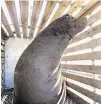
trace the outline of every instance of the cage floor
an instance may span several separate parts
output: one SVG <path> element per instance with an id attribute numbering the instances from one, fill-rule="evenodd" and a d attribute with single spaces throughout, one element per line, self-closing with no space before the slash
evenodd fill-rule
<path id="1" fill-rule="evenodd" d="M 12 103 L 13 101 L 13 89 L 9 89 L 11 90 L 7 90 L 3 93 L 5 94 L 3 95 L 1 100 L 1 104 L 14 104 Z M 78 104 L 75 100 L 69 97 L 67 97 L 66 102 L 63 104 Z"/>

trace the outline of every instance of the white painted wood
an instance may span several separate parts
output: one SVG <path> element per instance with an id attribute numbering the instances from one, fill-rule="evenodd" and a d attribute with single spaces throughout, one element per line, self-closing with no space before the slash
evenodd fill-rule
<path id="1" fill-rule="evenodd" d="M 4 40 L 8 39 L 8 36 L 2 26 L 1 27 L 1 38 Z"/>
<path id="2" fill-rule="evenodd" d="M 82 98 L 77 95 L 78 94 L 75 94 L 71 91 L 67 89 L 67 93 L 69 93 L 70 97 L 71 97 L 81 104 L 90 104 Z"/>
<path id="3" fill-rule="evenodd" d="M 101 74 L 101 66 L 97 66 L 87 65 L 72 65 L 66 64 L 62 64 L 61 67 L 63 69 L 68 69 L 66 70 L 70 69 L 75 71 L 86 72 L 96 74 Z"/>
<path id="4" fill-rule="evenodd" d="M 92 24 L 96 21 L 100 19 L 101 19 L 101 11 L 98 12 L 90 17 L 88 20 L 87 25 L 91 25 Z"/>
<path id="5" fill-rule="evenodd" d="M 57 2 L 58 1 L 49 1 L 46 8 L 45 13 L 43 17 L 41 25 L 39 27 L 39 32 L 41 32 L 45 27 L 45 25 L 47 21 L 49 18 L 49 17 L 51 14 Z"/>
<path id="6" fill-rule="evenodd" d="M 90 1 L 90 3 L 89 3 L 84 7 L 82 9 L 75 17 L 78 18 L 80 17 L 91 8 L 100 0 L 92 0 L 94 1 Z"/>
<path id="7" fill-rule="evenodd" d="M 1 52 L 1 57 L 4 58 L 5 56 L 5 52 Z"/>
<path id="8" fill-rule="evenodd" d="M 91 51 L 93 52 L 83 54 L 73 55 L 69 56 L 65 56 L 60 60 L 65 61 L 69 61 L 82 60 L 100 60 L 101 58 L 101 51 L 95 52 Z"/>
<path id="9" fill-rule="evenodd" d="M 1 20 L 3 24 L 7 30 L 9 34 L 9 36 L 14 37 L 13 33 L 7 20 L 7 18 L 4 13 L 2 7 L 1 9 Z"/>
<path id="10" fill-rule="evenodd" d="M 92 92 L 79 86 L 69 82 L 67 82 L 69 87 L 75 90 L 88 97 L 97 102 L 101 104 L 101 96 L 97 94 L 94 92 Z"/>
<path id="11" fill-rule="evenodd" d="M 1 63 L 4 64 L 5 62 L 5 58 L 1 58 Z"/>
<path id="12" fill-rule="evenodd" d="M 23 38 L 27 38 L 28 30 L 28 1 L 20 1 L 20 4 L 21 16 L 22 27 L 23 33 Z"/>
<path id="13" fill-rule="evenodd" d="M 1 51 L 5 52 L 3 51 L 5 51 L 5 46 L 1 45 Z"/>
<path id="14" fill-rule="evenodd" d="M 78 81 L 82 83 L 84 83 L 88 85 L 93 86 L 93 87 L 101 89 L 101 81 L 94 79 L 86 77 L 75 75 L 70 73 L 62 72 L 62 75 L 65 77 Z"/>
<path id="15" fill-rule="evenodd" d="M 29 38 L 32 38 L 34 33 L 34 32 L 37 22 L 40 12 L 41 8 L 43 2 L 41 1 L 34 1 L 33 8 L 32 17 L 31 18 L 31 22 L 29 34 Z M 36 13 L 36 11 L 37 11 L 37 12 Z"/>
<path id="16" fill-rule="evenodd" d="M 90 41 L 79 45 L 74 47 L 68 48 L 68 46 L 64 53 L 65 54 L 72 52 L 75 52 L 81 50 L 92 48 L 92 51 L 95 47 L 100 46 L 101 46 L 101 38 L 97 39 L 93 39 Z M 72 43 L 71 42 L 71 44 L 72 44 Z"/>
<path id="17" fill-rule="evenodd" d="M 21 38 L 19 26 L 17 15 L 17 14 L 15 6 L 15 2 L 13 1 L 6 1 L 6 6 L 7 4 L 8 9 L 12 22 L 14 26 L 17 37 Z"/>
<path id="18" fill-rule="evenodd" d="M 89 9 L 80 16 L 81 17 L 79 18 L 84 17 L 91 14 L 97 7 L 101 5 L 101 1 L 99 0 L 97 0 L 97 4 L 95 0 L 95 4 Z M 92 4 L 90 2 L 88 6 Z M 87 8 L 87 7 L 86 6 L 86 8 Z M 84 8 L 83 7 L 83 9 L 84 9 Z M 81 9 L 81 11 L 82 11 L 82 10 Z M 78 14 L 77 15 L 78 17 Z M 80 14 L 79 13 L 79 15 L 80 15 Z"/>
<path id="19" fill-rule="evenodd" d="M 101 24 L 98 25 L 93 27 L 86 31 L 75 37 L 74 38 L 71 42 L 71 44 L 75 43 L 79 41 L 88 37 L 92 37 L 91 38 L 98 33 L 100 33 L 101 31 Z"/>
<path id="20" fill-rule="evenodd" d="M 6 41 L 5 48 L 6 49 L 5 54 L 5 60 L 6 58 L 5 63 L 5 84 L 8 89 L 11 88 L 15 87 L 14 86 L 14 73 L 16 65 L 18 61 L 18 60 L 23 52 L 25 50 L 32 40 L 33 39 L 26 39 L 14 38 L 10 38 L 10 39 Z"/>

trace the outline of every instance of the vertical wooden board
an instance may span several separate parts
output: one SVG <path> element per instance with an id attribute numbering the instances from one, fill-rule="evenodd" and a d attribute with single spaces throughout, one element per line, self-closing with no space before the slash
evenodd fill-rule
<path id="1" fill-rule="evenodd" d="M 29 38 L 32 38 L 33 36 L 34 31 L 37 23 L 38 19 L 41 9 L 41 8 L 43 1 L 34 1 L 33 6 L 33 10 L 31 20 L 31 22 L 29 34 Z M 37 12 L 36 13 L 36 11 L 37 11 Z"/>
<path id="2" fill-rule="evenodd" d="M 47 1 L 47 3 L 44 14 L 43 13 L 43 17 L 40 24 L 38 28 L 38 33 L 39 33 L 43 23 L 45 22 L 43 21 L 46 21 L 45 17 L 48 16 L 49 12 L 51 8 L 54 3 L 54 1 Z"/>
<path id="3" fill-rule="evenodd" d="M 79 18 L 81 16 L 91 8 L 99 1 L 97 0 L 93 0 L 86 5 L 87 6 L 82 7 L 82 10 L 74 17 Z"/>
<path id="4" fill-rule="evenodd" d="M 1 45 L 1 51 L 5 52 L 3 51 L 5 51 L 5 46 Z"/>
<path id="5" fill-rule="evenodd" d="M 4 95 L 4 88 L 5 87 L 1 86 L 1 96 Z"/>
<path id="6" fill-rule="evenodd" d="M 5 58 L 1 58 L 1 63 L 4 64 L 5 62 Z"/>
<path id="7" fill-rule="evenodd" d="M 96 10 L 97 7 L 101 5 L 101 1 L 98 1 L 97 3 L 85 12 L 80 16 L 80 18 L 91 14 L 94 10 Z"/>
<path id="8" fill-rule="evenodd" d="M 86 31 L 75 37 L 74 38 L 71 43 L 72 44 L 73 44 L 88 37 L 92 37 L 92 36 L 96 35 L 96 34 L 101 32 L 101 24 L 98 25 L 93 27 Z"/>
<path id="9" fill-rule="evenodd" d="M 1 27 L 1 35 L 3 40 L 4 38 L 4 40 L 8 39 L 8 37 L 2 26 Z"/>
<path id="10" fill-rule="evenodd" d="M 3 85 L 4 73 L 3 71 L 1 75 L 2 83 Z"/>
<path id="11" fill-rule="evenodd" d="M 67 78 L 69 78 L 82 83 L 89 85 L 96 88 L 101 89 L 101 81 L 99 80 L 94 79 L 86 77 L 80 76 L 74 74 L 63 72 L 62 71 L 62 75 Z"/>
<path id="12" fill-rule="evenodd" d="M 100 60 L 101 58 L 101 52 L 99 51 L 95 52 L 93 52 L 82 54 L 80 54 L 68 56 L 61 57 L 63 58 L 60 60 L 65 61 L 70 61 L 83 60 Z"/>
<path id="13" fill-rule="evenodd" d="M 4 74 L 5 66 L 4 64 L 1 64 L 1 92 L 2 90 L 1 94 L 5 93 L 4 92 L 4 86 L 5 88 L 4 84 L 5 86 L 5 74 L 4 76 L 5 72 Z"/>
<path id="14" fill-rule="evenodd" d="M 1 52 L 1 58 L 4 58 L 5 56 L 5 52 Z"/>
<path id="15" fill-rule="evenodd" d="M 5 47 L 5 40 L 1 39 L 1 45 L 4 45 Z"/>
<path id="16" fill-rule="evenodd" d="M 53 17 L 51 21 L 52 22 L 61 16 L 64 11 L 66 8 L 70 3 L 70 1 L 68 0 L 69 1 L 64 1 L 60 2 L 60 5 L 57 11 Z"/>
<path id="17" fill-rule="evenodd" d="M 6 3 L 10 16 L 14 26 L 17 37 L 21 38 L 20 32 L 19 25 L 17 17 L 17 14 L 15 6 L 15 2 L 13 0 L 11 1 L 6 1 Z"/>
<path id="18" fill-rule="evenodd" d="M 69 9 L 68 13 L 71 14 L 79 8 L 81 3 L 83 3 L 84 0 L 77 0 L 72 6 L 70 10 Z"/>
<path id="19" fill-rule="evenodd" d="M 1 7 L 1 20 L 3 24 L 7 30 L 10 36 L 13 37 L 14 37 L 13 33 L 7 20 L 7 18 L 4 13 L 3 9 Z"/>
<path id="20" fill-rule="evenodd" d="M 101 46 L 101 38 L 99 38 L 98 40 L 97 38 L 96 46 Z"/>
<path id="21" fill-rule="evenodd" d="M 90 73 L 95 74 L 101 74 L 101 66 L 97 66 L 85 65 L 72 65 L 66 64 L 62 64 L 61 67 L 61 69 L 69 70 L 67 69 L 77 71 Z"/>
<path id="22" fill-rule="evenodd" d="M 1 63 L 1 70 L 4 70 L 5 69 L 5 65 L 4 64 L 2 65 Z"/>
<path id="23" fill-rule="evenodd" d="M 39 32 L 43 30 L 47 21 L 53 10 L 57 2 L 58 1 L 49 1 L 46 8 L 45 13 L 43 17 L 43 18 L 42 22 L 39 28 Z"/>
<path id="24" fill-rule="evenodd" d="M 86 49 L 91 48 L 93 49 L 94 47 L 101 46 L 101 38 L 97 39 L 94 39 L 86 43 L 78 45 L 78 46 L 73 47 L 69 48 L 67 46 L 67 48 L 64 53 L 65 54 L 67 54 L 71 52 L 76 52 L 77 51 Z"/>
<path id="25" fill-rule="evenodd" d="M 98 75 L 98 79 L 100 79 L 101 81 L 101 75 Z"/>
<path id="26" fill-rule="evenodd" d="M 22 1 L 20 0 L 20 4 L 21 16 L 22 27 L 23 33 L 23 38 L 27 38 L 28 28 L 28 1 Z"/>
<path id="27" fill-rule="evenodd" d="M 101 19 L 101 11 L 98 12 L 94 15 L 93 15 L 87 20 L 87 22 L 88 20 L 87 25 L 91 25 L 92 24 L 96 21 L 100 19 Z"/>

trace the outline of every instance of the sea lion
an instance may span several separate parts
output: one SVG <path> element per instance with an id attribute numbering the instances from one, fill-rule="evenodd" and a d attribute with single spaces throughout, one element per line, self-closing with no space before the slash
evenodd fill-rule
<path id="1" fill-rule="evenodd" d="M 40 33 L 37 36 L 25 50 L 21 56 L 16 66 L 14 78 L 14 103 L 12 104 L 64 104 L 64 103 L 66 96 L 66 92 L 65 83 L 62 77 L 60 70 L 61 65 L 60 64 L 60 59 L 65 49 L 69 43 L 69 42 L 77 33 L 81 31 L 86 27 L 87 23 L 87 22 L 85 18 L 81 19 L 78 19 L 78 20 L 67 14 L 61 17 L 53 22 Z"/>

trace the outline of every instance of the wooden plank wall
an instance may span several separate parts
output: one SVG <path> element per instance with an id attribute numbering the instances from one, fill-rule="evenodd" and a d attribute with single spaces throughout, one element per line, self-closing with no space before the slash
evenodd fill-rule
<path id="1" fill-rule="evenodd" d="M 5 83 L 5 74 L 4 76 L 5 72 L 5 39 L 1 38 L 1 94 L 3 94 L 5 86 L 4 87 Z"/>
<path id="2" fill-rule="evenodd" d="M 64 52 L 63 56 L 61 59 L 61 63 L 62 75 L 64 76 L 67 83 L 67 91 L 70 95 L 70 96 L 74 98 L 81 104 L 101 104 L 101 7 L 98 11 L 98 7 L 100 7 L 101 5 L 100 1 L 99 3 L 98 3 L 94 6 L 84 13 L 84 15 L 81 15 L 81 17 L 86 16 L 88 19 L 88 24 L 86 28 L 81 32 L 78 34 L 71 40 L 69 45 Z M 81 12 L 83 12 L 82 10 Z"/>
<path id="3" fill-rule="evenodd" d="M 1 6 L 1 19 L 2 23 L 5 27 L 9 35 L 9 37 L 25 38 L 33 38 L 47 26 L 55 20 L 63 15 L 68 13 L 72 15 L 77 18 L 82 17 L 86 12 L 88 10 L 96 5 L 96 7 L 101 4 L 101 1 L 97 0 L 51 0 L 53 1 L 49 0 L 45 1 L 41 0 L 37 0 L 33 1 L 29 0 L 25 1 L 20 0 L 14 1 L 16 0 L 11 1 L 9 0 L 5 0 Z M 38 28 L 37 26 L 38 21 L 40 17 L 40 16 L 42 16 L 41 21 L 39 24 Z M 46 1 L 46 4 L 44 12 L 42 9 L 42 8 L 44 5 Z M 30 6 L 30 1 L 32 4 L 32 6 Z M 41 15 L 41 14 L 43 11 L 43 15 Z M 14 29 L 12 29 L 12 27 L 13 25 Z M 11 19 L 11 23 L 9 22 Z M 92 11 L 91 9 L 90 13 Z M 19 3 L 19 7 L 18 5 Z M 20 22 L 21 20 L 21 24 Z M 37 33 L 36 31 L 37 29 Z M 50 23 L 47 23 L 48 22 Z"/>
<path id="4" fill-rule="evenodd" d="M 9 37 L 8 36 L 5 31 L 3 27 L 1 25 L 1 95 L 5 94 L 4 93 L 5 85 L 5 43 Z"/>
<path id="5" fill-rule="evenodd" d="M 17 15 L 18 8 L 16 8 L 16 4 L 15 0 L 11 1 L 6 0 L 4 3 L 6 7 L 5 9 L 3 5 L 1 5 L 1 19 L 2 25 L 3 25 L 1 29 L 2 35 L 2 41 L 4 41 L 10 37 L 24 38 L 25 39 L 30 38 L 34 38 L 39 33 L 47 26 L 55 20 L 65 14 L 70 14 L 74 17 L 76 18 L 80 18 L 86 16 L 88 19 L 88 24 L 85 30 L 84 30 L 75 36 L 72 40 L 69 45 L 66 49 L 61 60 L 62 67 L 62 73 L 65 78 L 67 82 L 67 90 L 70 95 L 74 98 L 81 104 L 87 104 L 91 103 L 91 102 L 95 104 L 96 102 L 101 103 L 101 92 L 99 95 L 98 91 L 101 91 L 101 1 L 99 0 L 72 0 L 68 1 L 62 0 L 51 0 L 53 1 L 47 0 L 47 4 L 45 8 L 44 12 L 38 27 L 37 26 L 38 21 L 40 17 L 41 11 L 42 13 L 42 8 L 44 5 L 45 1 L 33 1 L 31 7 L 30 4 L 31 0 L 25 1 L 19 0 L 17 1 L 19 5 L 20 13 L 20 18 L 21 24 L 18 19 L 18 13 Z M 4 45 L 2 45 L 2 64 L 4 65 Z M 10 24 L 7 14 L 7 10 L 12 23 Z M 36 29 L 38 30 L 35 35 L 34 33 Z M 11 29 L 13 25 L 14 29 Z M 6 8 L 7 8 L 7 9 L 6 13 L 5 10 Z M 1 68 L 4 69 L 4 66 Z M 20 28 L 22 28 L 22 32 L 21 30 Z"/>

